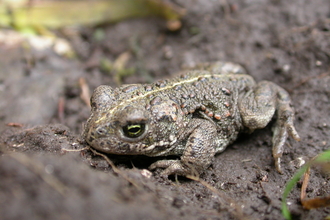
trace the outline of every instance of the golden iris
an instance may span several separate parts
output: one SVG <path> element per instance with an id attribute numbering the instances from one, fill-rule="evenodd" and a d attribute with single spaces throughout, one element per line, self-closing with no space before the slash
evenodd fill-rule
<path id="1" fill-rule="evenodd" d="M 123 127 L 123 131 L 125 135 L 126 136 L 130 138 L 135 138 L 141 136 L 144 132 L 145 128 L 145 124 L 129 124 L 131 125 L 127 125 Z"/>

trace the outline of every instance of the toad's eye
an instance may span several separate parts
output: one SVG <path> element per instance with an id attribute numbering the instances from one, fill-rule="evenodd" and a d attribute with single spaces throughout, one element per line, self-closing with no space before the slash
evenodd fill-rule
<path id="1" fill-rule="evenodd" d="M 131 138 L 135 138 L 140 136 L 144 133 L 145 129 L 145 124 L 141 123 L 142 124 L 130 124 L 123 127 L 123 131 L 125 136 Z"/>

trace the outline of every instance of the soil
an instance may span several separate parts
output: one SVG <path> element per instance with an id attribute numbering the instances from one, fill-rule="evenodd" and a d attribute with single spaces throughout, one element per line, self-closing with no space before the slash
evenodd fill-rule
<path id="1" fill-rule="evenodd" d="M 260 1 L 256 0 L 222 1 L 188 0 L 173 0 L 172 3 L 186 10 L 180 30 L 170 32 L 166 27 L 166 21 L 161 18 L 136 18 L 109 25 L 71 30 L 71 35 L 64 31 L 57 32 L 74 46 L 77 56 L 73 58 L 58 55 L 51 48 L 39 50 L 14 37 L 0 38 L 0 110 L 0 155 L 0 219 L 202 219 L 283 219 L 281 212 L 281 199 L 285 185 L 299 168 L 299 162 L 307 160 L 330 147 L 330 0 L 299 1 L 294 2 L 277 0 Z M 289 138 L 282 161 L 283 175 L 275 170 L 271 150 L 272 124 L 249 135 L 243 135 L 222 153 L 216 156 L 212 165 L 201 176 L 199 181 L 183 178 L 165 178 L 159 175 L 160 169 L 150 173 L 146 168 L 156 159 L 144 157 L 117 157 L 109 154 L 111 164 L 103 157 L 90 151 L 80 137 L 83 124 L 89 116 L 89 106 L 80 98 L 81 88 L 88 87 L 91 91 L 101 84 L 107 84 L 115 87 L 122 83 L 143 83 L 170 77 L 182 68 L 189 67 L 201 62 L 218 60 L 241 63 L 256 80 L 271 80 L 290 92 L 296 111 L 296 127 L 302 139 L 299 143 Z M 291 192 L 287 200 L 294 219 L 323 219 L 330 215 L 330 208 L 306 210 L 299 204 L 301 182 Z M 307 193 L 309 198 L 330 195 L 330 176 L 312 168 Z M 107 64 L 118 62 L 125 66 L 121 69 L 107 68 Z"/>

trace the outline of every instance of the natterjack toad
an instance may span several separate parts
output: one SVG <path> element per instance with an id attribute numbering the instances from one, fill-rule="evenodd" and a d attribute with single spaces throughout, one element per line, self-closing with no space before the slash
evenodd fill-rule
<path id="1" fill-rule="evenodd" d="M 176 155 L 180 156 L 180 160 L 159 160 L 151 165 L 149 169 L 164 168 L 163 175 L 179 174 L 177 175 L 200 174 L 210 165 L 215 154 L 221 152 L 238 137 L 239 132 L 250 131 L 263 128 L 269 123 L 276 112 L 277 116 L 273 137 L 273 153 L 276 169 L 281 172 L 280 160 L 282 156 L 284 145 L 288 135 L 292 136 L 295 140 L 299 140 L 299 136 L 294 127 L 294 112 L 289 95 L 284 89 L 269 81 L 255 82 L 252 77 L 246 74 L 244 69 L 240 65 L 224 62 L 200 64 L 196 69 L 184 71 L 173 79 L 159 81 L 152 84 L 140 84 L 124 85 L 115 89 L 105 85 L 99 86 L 94 92 L 91 98 L 92 113 L 85 126 L 83 136 L 90 146 L 105 153 L 123 155 L 145 155 L 153 157 L 157 156 Z"/>

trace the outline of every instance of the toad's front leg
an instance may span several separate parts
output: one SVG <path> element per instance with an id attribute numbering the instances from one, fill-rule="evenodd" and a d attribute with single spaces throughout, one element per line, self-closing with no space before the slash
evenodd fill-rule
<path id="1" fill-rule="evenodd" d="M 272 82 L 262 81 L 255 88 L 255 89 L 248 92 L 240 99 L 239 106 L 244 126 L 252 130 L 263 128 L 267 125 L 272 118 L 276 110 L 277 113 L 277 120 L 274 129 L 273 140 L 272 138 L 273 146 L 273 156 L 275 160 L 275 165 L 278 172 L 282 173 L 280 162 L 284 149 L 284 145 L 286 140 L 289 135 L 299 142 L 300 138 L 294 126 L 294 111 L 291 105 L 291 101 L 288 93 L 282 88 Z"/>
<path id="2" fill-rule="evenodd" d="M 189 125 L 190 127 L 194 127 L 193 131 L 189 134 L 183 154 L 179 160 L 161 160 L 154 163 L 149 167 L 151 169 L 162 168 L 166 169 L 162 173 L 162 175 L 179 175 L 183 176 L 192 175 L 197 176 L 203 172 L 211 163 L 215 153 L 215 147 L 216 141 L 215 141 L 217 133 L 215 124 L 209 121 L 202 119 L 193 119 Z"/>

